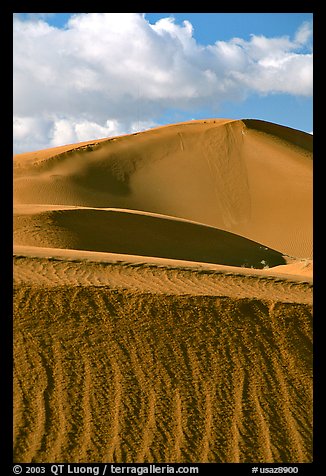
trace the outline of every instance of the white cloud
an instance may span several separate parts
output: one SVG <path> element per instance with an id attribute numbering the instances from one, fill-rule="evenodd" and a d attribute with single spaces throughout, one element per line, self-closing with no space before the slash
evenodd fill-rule
<path id="1" fill-rule="evenodd" d="M 145 130 L 156 125 L 156 123 L 148 121 L 140 121 L 135 123 L 131 123 L 128 131 L 124 130 L 119 122 L 114 120 L 108 120 L 104 126 L 92 121 L 84 120 L 77 122 L 73 119 L 59 119 L 55 121 L 50 133 L 51 137 L 51 146 L 55 146 L 64 144 L 80 142 L 125 134 L 125 133 Z"/>
<path id="2" fill-rule="evenodd" d="M 170 108 L 193 111 L 197 108 L 210 106 L 217 108 L 222 101 L 243 99 L 251 92 L 258 92 L 263 94 L 280 93 L 308 96 L 312 94 L 312 56 L 310 49 L 312 25 L 305 22 L 298 30 L 293 40 L 288 37 L 272 38 L 252 35 L 248 42 L 238 37 L 206 46 L 199 45 L 194 38 L 192 25 L 187 21 L 178 26 L 171 18 L 164 18 L 151 25 L 143 14 L 115 13 L 93 13 L 73 15 L 65 28 L 61 29 L 48 25 L 43 14 L 22 21 L 19 15 L 14 17 L 14 133 L 15 151 L 22 151 L 135 131 L 139 127 L 157 125 L 158 116 Z"/>
<path id="3" fill-rule="evenodd" d="M 55 123 L 51 132 L 52 137 L 50 142 L 53 146 L 90 140 L 97 138 L 101 138 L 108 137 L 112 135 L 116 135 L 123 132 L 119 130 L 119 125 L 114 121 L 107 121 L 106 128 L 94 122 L 86 120 L 77 122 L 73 119 L 59 119 L 54 122 Z"/>
<path id="4" fill-rule="evenodd" d="M 48 147 L 50 142 L 49 132 L 52 126 L 52 122 L 47 120 L 42 117 L 20 116 L 15 115 L 14 118 L 13 125 L 14 149 L 15 153 L 20 153 L 32 150 L 36 150 Z"/>
<path id="5" fill-rule="evenodd" d="M 306 21 L 301 25 L 297 31 L 295 36 L 295 40 L 298 45 L 305 45 L 309 43 L 312 38 L 313 32 L 312 27 L 312 23 Z"/>

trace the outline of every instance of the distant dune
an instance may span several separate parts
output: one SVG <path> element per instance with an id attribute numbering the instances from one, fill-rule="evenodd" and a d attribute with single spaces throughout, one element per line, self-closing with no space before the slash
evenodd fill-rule
<path id="1" fill-rule="evenodd" d="M 15 462 L 280 462 L 312 462 L 312 135 L 259 120 L 211 119 L 174 124 L 139 133 L 16 155 L 14 159 L 14 453 Z"/>

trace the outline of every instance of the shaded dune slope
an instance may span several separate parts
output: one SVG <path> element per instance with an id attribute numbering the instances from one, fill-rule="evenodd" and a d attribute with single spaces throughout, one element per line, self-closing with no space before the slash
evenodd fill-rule
<path id="1" fill-rule="evenodd" d="M 185 296 L 132 293 L 104 287 L 41 287 L 20 286 L 15 297 L 15 460 L 22 462 L 242 462 L 308 462 L 312 459 L 311 328 L 311 305 L 209 296 Z"/>
<path id="2" fill-rule="evenodd" d="M 292 144 L 300 147 L 310 152 L 314 151 L 313 150 L 313 141 L 311 135 L 299 130 L 261 120 L 249 119 L 243 119 L 243 122 L 248 128 L 253 129 L 271 134 Z"/>
<path id="3" fill-rule="evenodd" d="M 86 209 L 79 208 L 44 211 L 37 213 L 16 214 L 14 218 L 14 237 L 16 245 L 24 245 L 97 251 L 178 259 L 257 268 L 269 267 L 284 264 L 285 260 L 281 253 L 235 234 L 211 227 L 185 221 L 171 219 L 167 217 L 136 213 L 120 210 Z"/>
<path id="4" fill-rule="evenodd" d="M 274 125 L 260 121 L 249 122 L 234 120 L 207 120 L 173 125 L 127 136 L 123 136 L 82 145 L 58 154 L 47 152 L 15 156 L 14 164 L 15 181 L 14 186 L 16 203 L 56 204 L 89 207 L 130 209 L 157 213 L 191 220 L 237 234 L 287 254 L 302 258 L 312 258 L 312 162 L 309 147 L 312 143 L 312 136 L 303 133 L 304 139 L 298 140 L 294 132 L 278 125 L 276 134 Z"/>

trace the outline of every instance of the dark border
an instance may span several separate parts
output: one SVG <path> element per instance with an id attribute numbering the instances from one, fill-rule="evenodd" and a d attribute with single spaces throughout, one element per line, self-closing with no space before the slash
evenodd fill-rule
<path id="1" fill-rule="evenodd" d="M 321 221 L 324 211 L 321 192 L 323 184 L 322 168 L 324 159 L 320 142 L 322 134 L 321 103 L 322 89 L 318 83 L 323 76 L 318 71 L 322 63 L 322 23 L 324 19 L 320 1 L 305 1 L 287 2 L 276 0 L 268 4 L 257 2 L 217 2 L 201 3 L 201 12 L 194 11 L 189 2 L 179 6 L 174 2 L 167 0 L 161 3 L 155 2 L 142 2 L 138 4 L 124 2 L 124 11 L 132 11 L 136 10 L 155 12 L 170 10 L 177 12 L 212 13 L 252 13 L 256 12 L 285 13 L 314 13 L 314 134 L 313 138 L 314 150 L 314 249 L 315 253 L 314 276 L 314 402 L 314 442 L 313 463 L 292 465 L 299 467 L 299 474 L 321 474 L 323 463 L 323 433 L 322 410 L 325 401 L 321 375 L 321 350 L 324 344 L 321 324 L 324 317 L 321 307 L 320 295 L 323 291 L 322 281 L 323 269 L 322 240 Z M 39 1 L 27 2 L 14 1 L 2 6 L 2 43 L 6 60 L 2 69 L 2 77 L 5 107 L 0 113 L 4 120 L 2 126 L 2 167 L 1 203 L 5 217 L 5 225 L 2 229 L 0 250 L 2 254 L 0 279 L 1 305 L 1 363 L 0 367 L 2 388 L 1 395 L 1 423 L 0 468 L 7 468 L 1 473 L 9 476 L 13 474 L 12 415 L 13 398 L 12 393 L 13 338 L 12 327 L 13 304 L 12 245 L 13 226 L 12 221 L 12 140 L 12 99 L 10 92 L 12 88 L 12 17 L 13 12 L 59 11 L 64 12 L 83 10 L 83 1 L 76 2 L 62 1 L 58 0 L 52 4 Z M 199 463 L 200 474 L 210 474 L 214 470 L 223 474 L 251 474 L 253 466 L 265 467 L 288 466 L 288 464 L 265 464 Z M 92 11 L 103 10 L 103 2 L 95 3 L 84 5 L 85 9 L 92 7 Z M 242 10 L 245 5 L 246 11 Z"/>

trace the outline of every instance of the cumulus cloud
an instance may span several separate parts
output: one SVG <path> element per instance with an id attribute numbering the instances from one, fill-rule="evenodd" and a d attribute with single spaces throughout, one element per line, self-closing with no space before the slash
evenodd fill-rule
<path id="1" fill-rule="evenodd" d="M 107 120 L 105 126 L 102 126 L 96 122 L 85 120 L 77 121 L 72 118 L 70 119 L 56 119 L 49 131 L 51 138 L 51 145 L 55 146 L 65 144 L 86 141 L 92 139 L 96 139 L 120 135 L 126 133 L 126 132 L 118 121 L 114 120 Z M 135 123 L 130 123 L 128 132 L 135 132 L 141 130 L 145 130 L 156 125 L 156 123 L 149 121 L 140 121 Z"/>
<path id="2" fill-rule="evenodd" d="M 201 107 L 213 107 L 216 112 L 222 101 L 243 99 L 253 91 L 263 94 L 280 93 L 307 96 L 312 95 L 312 59 L 311 44 L 312 24 L 305 22 L 298 30 L 294 38 L 286 37 L 274 38 L 252 35 L 249 41 L 237 38 L 205 46 L 196 42 L 192 25 L 187 20 L 180 26 L 171 18 L 164 18 L 151 25 L 145 15 L 136 13 L 91 13 L 73 15 L 64 28 L 57 28 L 48 24 L 43 14 L 21 19 L 19 15 L 14 17 L 14 134 L 15 152 L 19 152 L 135 131 L 157 125 L 160 116 L 169 109 L 191 111 Z"/>

